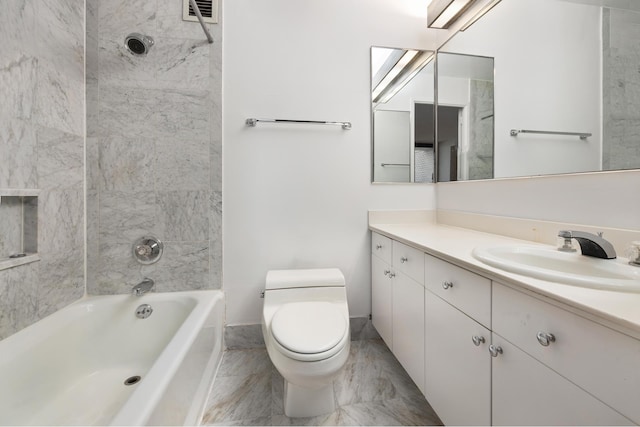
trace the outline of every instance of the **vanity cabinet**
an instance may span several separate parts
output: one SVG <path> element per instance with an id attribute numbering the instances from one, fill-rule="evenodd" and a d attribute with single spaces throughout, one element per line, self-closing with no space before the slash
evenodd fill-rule
<path id="1" fill-rule="evenodd" d="M 636 423 L 640 423 L 640 341 L 606 327 L 566 310 L 501 284 L 493 282 L 493 331 L 506 339 L 538 361 Z M 616 424 L 615 416 L 610 419 L 604 418 L 599 424 Z M 589 408 L 594 409 L 598 407 L 594 402 Z M 576 420 L 581 424 L 586 423 L 581 420 Z"/>
<path id="2" fill-rule="evenodd" d="M 619 425 L 640 424 L 640 341 L 603 325 L 582 312 L 536 294 L 499 283 L 395 240 L 373 233 L 372 244 L 372 323 L 446 425 Z"/>
<path id="3" fill-rule="evenodd" d="M 445 425 L 491 425 L 491 360 L 488 350 L 491 340 L 490 331 L 439 297 L 428 291 L 425 294 L 425 396 Z"/>
<path id="4" fill-rule="evenodd" d="M 372 256 L 372 323 L 375 328 L 388 347 L 391 349 L 393 343 L 392 338 L 392 281 L 388 276 L 391 272 L 391 266 L 376 256 Z"/>
<path id="5" fill-rule="evenodd" d="M 376 233 L 372 233 L 372 323 L 384 341 L 418 387 L 424 394 L 424 289 L 423 280 L 424 268 L 422 252 L 396 241 L 387 238 Z"/>
<path id="6" fill-rule="evenodd" d="M 633 425 L 630 421 L 580 388 L 498 335 L 493 333 L 492 339 L 493 347 L 501 350 L 492 359 L 492 425 Z"/>

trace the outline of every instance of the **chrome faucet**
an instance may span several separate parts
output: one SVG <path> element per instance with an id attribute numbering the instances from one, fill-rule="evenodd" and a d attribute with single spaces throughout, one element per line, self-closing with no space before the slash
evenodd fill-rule
<path id="1" fill-rule="evenodd" d="M 595 234 L 579 231 L 562 230 L 558 232 L 558 237 L 565 239 L 565 245 L 558 250 L 566 250 L 567 244 L 567 240 L 574 239 L 578 242 L 581 248 L 582 255 L 605 259 L 615 259 L 617 256 L 613 245 L 602 237 L 602 233 Z"/>
<path id="2" fill-rule="evenodd" d="M 132 290 L 132 294 L 135 296 L 141 296 L 146 293 L 152 290 L 153 286 L 154 286 L 154 282 L 152 279 L 148 278 L 144 278 L 141 282 L 134 286 Z"/>

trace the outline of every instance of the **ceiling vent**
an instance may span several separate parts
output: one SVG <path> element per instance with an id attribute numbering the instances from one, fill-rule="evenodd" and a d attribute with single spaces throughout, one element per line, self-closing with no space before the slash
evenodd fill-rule
<path id="1" fill-rule="evenodd" d="M 218 0 L 195 0 L 196 4 L 197 4 L 204 21 L 204 22 L 209 23 L 218 23 Z M 191 6 L 190 0 L 183 0 L 183 20 L 190 21 L 199 22 L 195 12 Z"/>

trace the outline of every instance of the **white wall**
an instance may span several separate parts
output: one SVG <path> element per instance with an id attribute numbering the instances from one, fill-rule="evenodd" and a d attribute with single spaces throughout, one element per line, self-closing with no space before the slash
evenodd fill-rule
<path id="1" fill-rule="evenodd" d="M 601 50 L 600 33 L 601 21 L 600 8 L 554 0 L 519 0 L 502 2 L 488 14 L 463 33 L 458 34 L 442 48 L 443 51 L 495 57 L 495 177 L 525 176 L 543 174 L 600 170 L 601 164 Z M 577 138 L 530 135 L 509 136 L 510 129 L 524 129 L 578 132 L 590 132 L 594 135 L 585 142 Z"/>
<path id="2" fill-rule="evenodd" d="M 435 190 L 433 185 L 371 185 L 370 52 L 371 45 L 433 49 L 437 35 L 426 27 L 426 0 L 272 0 L 268 1 L 230 0 L 224 7 L 223 107 L 224 173 L 224 287 L 227 297 L 227 324 L 260 323 L 262 301 L 258 296 L 268 269 L 338 266 L 346 276 L 351 316 L 367 316 L 370 311 L 370 252 L 367 222 L 367 209 L 431 209 L 435 207 Z M 255 128 L 245 127 L 244 122 L 247 117 L 352 121 L 352 130 L 306 125 L 280 125 L 260 124 Z"/>

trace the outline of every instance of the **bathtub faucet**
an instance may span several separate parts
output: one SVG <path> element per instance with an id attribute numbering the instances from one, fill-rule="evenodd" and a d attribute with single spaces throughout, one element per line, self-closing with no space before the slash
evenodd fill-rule
<path id="1" fill-rule="evenodd" d="M 144 278 L 141 282 L 133 287 L 132 292 L 134 296 L 141 296 L 146 293 L 150 291 L 153 287 L 154 286 L 154 282 L 152 279 L 148 278 Z"/>

